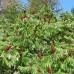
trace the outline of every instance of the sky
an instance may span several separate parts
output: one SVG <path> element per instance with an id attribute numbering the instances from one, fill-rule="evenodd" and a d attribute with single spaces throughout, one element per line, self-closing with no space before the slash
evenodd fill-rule
<path id="1" fill-rule="evenodd" d="M 61 1 L 61 5 L 63 9 L 64 7 L 64 11 L 69 11 L 70 12 L 72 7 L 74 7 L 74 0 L 59 0 Z"/>
<path id="2" fill-rule="evenodd" d="M 70 12 L 72 7 L 74 7 L 74 0 L 60 0 L 61 5 L 62 9 L 63 7 L 65 12 L 66 11 Z M 26 0 L 21 0 L 23 3 L 28 4 L 28 1 Z"/>

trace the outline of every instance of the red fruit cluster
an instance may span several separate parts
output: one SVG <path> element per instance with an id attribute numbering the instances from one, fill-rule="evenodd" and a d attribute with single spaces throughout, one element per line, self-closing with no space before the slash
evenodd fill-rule
<path id="1" fill-rule="evenodd" d="M 24 38 L 24 34 L 22 34 L 22 38 Z"/>
<path id="2" fill-rule="evenodd" d="M 42 21 L 42 18 L 40 16 L 40 21 Z"/>
<path id="3" fill-rule="evenodd" d="M 71 50 L 70 51 L 69 49 L 68 54 L 70 57 L 73 53 L 73 51 Z"/>
<path id="4" fill-rule="evenodd" d="M 42 24 L 43 22 L 43 20 L 40 16 L 40 20 Z"/>
<path id="5" fill-rule="evenodd" d="M 31 68 L 33 65 L 32 61 L 30 64 Z"/>
<path id="6" fill-rule="evenodd" d="M 32 11 L 32 15 L 36 14 L 37 12 L 38 11 L 34 11 L 33 13 Z"/>
<path id="7" fill-rule="evenodd" d="M 48 73 L 51 73 L 52 71 L 50 67 L 48 67 Z"/>
<path id="8" fill-rule="evenodd" d="M 36 25 L 35 28 L 36 31 L 38 29 L 38 25 Z"/>
<path id="9" fill-rule="evenodd" d="M 5 28 L 4 30 L 4 34 L 6 32 Z"/>
<path id="10" fill-rule="evenodd" d="M 44 22 L 46 22 L 47 21 L 45 16 L 44 18 Z"/>
<path id="11" fill-rule="evenodd" d="M 41 72 L 39 67 L 37 70 L 39 72 Z"/>
<path id="12" fill-rule="evenodd" d="M 23 19 L 28 18 L 26 14 L 23 18 Z"/>
<path id="13" fill-rule="evenodd" d="M 55 46 L 53 45 L 51 45 L 51 52 L 54 53 L 55 51 Z"/>
<path id="14" fill-rule="evenodd" d="M 10 45 L 5 48 L 6 51 L 11 49 L 11 45 Z"/>
<path id="15" fill-rule="evenodd" d="M 15 36 L 18 32 L 16 31 L 14 32 Z"/>
<path id="16" fill-rule="evenodd" d="M 65 49 L 63 48 L 65 47 L 61 46 L 62 49 Z"/>
<path id="17" fill-rule="evenodd" d="M 28 18 L 26 14 L 25 16 L 24 16 L 20 18 L 23 22 L 23 19 Z"/>
<path id="18" fill-rule="evenodd" d="M 35 33 L 34 38 L 38 38 L 38 35 L 36 34 Z"/>
<path id="19" fill-rule="evenodd" d="M 51 19 L 49 17 L 48 22 L 49 24 L 51 20 Z"/>
<path id="20" fill-rule="evenodd" d="M 42 58 L 43 57 L 41 52 L 38 52 L 38 56 L 41 60 Z"/>
<path id="21" fill-rule="evenodd" d="M 20 57 L 22 57 L 23 51 L 20 51 Z"/>

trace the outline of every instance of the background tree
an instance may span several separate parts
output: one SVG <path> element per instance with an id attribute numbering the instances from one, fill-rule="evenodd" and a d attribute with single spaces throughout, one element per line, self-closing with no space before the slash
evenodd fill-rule
<path id="1" fill-rule="evenodd" d="M 0 1 L 0 16 L 2 12 L 2 4 L 1 0 Z"/>
<path id="2" fill-rule="evenodd" d="M 72 7 L 71 12 L 74 16 L 74 8 L 73 9 Z"/>
<path id="3" fill-rule="evenodd" d="M 3 4 L 2 8 L 3 6 L 3 10 L 11 10 L 9 9 L 13 8 L 19 4 L 18 0 L 2 0 Z"/>
<path id="4" fill-rule="evenodd" d="M 55 13 L 59 14 L 59 12 L 63 10 L 63 9 L 59 0 L 48 0 L 48 4 L 51 6 L 52 10 L 54 10 Z"/>
<path id="5" fill-rule="evenodd" d="M 38 10 L 40 4 L 41 6 L 43 3 L 48 4 L 50 5 L 52 9 L 57 8 L 59 6 L 56 6 L 60 4 L 59 0 L 28 0 L 30 4 L 31 9 L 36 10 Z"/>
<path id="6" fill-rule="evenodd" d="M 28 0 L 30 4 L 29 7 L 29 9 L 32 9 L 29 11 L 35 11 L 33 10 L 37 11 L 38 10 L 40 5 L 42 5 L 42 3 L 48 3 L 48 0 Z"/>
<path id="7" fill-rule="evenodd" d="M 13 21 L 17 20 L 17 19 L 20 15 L 21 14 L 20 11 L 22 11 L 23 6 L 22 3 L 18 0 L 1 0 L 2 4 L 2 10 L 4 17 L 10 20 L 10 22 L 14 22 Z"/>
<path id="8" fill-rule="evenodd" d="M 59 0 L 48 0 L 48 3 L 51 7 L 52 8 L 56 7 L 59 3 L 60 4 Z"/>

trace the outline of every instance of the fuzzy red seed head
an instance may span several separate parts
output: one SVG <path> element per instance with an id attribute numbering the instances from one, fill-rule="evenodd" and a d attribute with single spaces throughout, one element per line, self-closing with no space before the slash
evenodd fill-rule
<path id="1" fill-rule="evenodd" d="M 49 24 L 51 20 L 51 19 L 49 17 L 48 22 Z"/>
<path id="2" fill-rule="evenodd" d="M 28 16 L 26 15 L 20 18 L 23 22 L 23 19 L 28 18 Z"/>
<path id="3" fill-rule="evenodd" d="M 65 47 L 61 46 L 62 49 L 65 49 L 63 48 Z"/>
<path id="4" fill-rule="evenodd" d="M 5 28 L 4 30 L 4 34 L 6 32 Z"/>
<path id="5" fill-rule="evenodd" d="M 24 34 L 20 35 L 23 37 L 21 38 L 24 38 Z"/>
<path id="6" fill-rule="evenodd" d="M 23 20 L 22 16 L 20 19 L 23 21 Z"/>
<path id="7" fill-rule="evenodd" d="M 23 19 L 28 18 L 26 14 L 23 18 Z"/>
<path id="8" fill-rule="evenodd" d="M 37 12 L 38 11 L 34 11 L 33 13 L 32 11 L 32 15 L 36 14 Z"/>
<path id="9" fill-rule="evenodd" d="M 42 20 L 42 18 L 40 17 L 41 22 Z"/>
<path id="10" fill-rule="evenodd" d="M 11 45 L 10 45 L 5 48 L 6 51 L 11 49 Z"/>
<path id="11" fill-rule="evenodd" d="M 44 17 L 44 22 L 46 22 L 46 17 Z"/>
<path id="12" fill-rule="evenodd" d="M 38 35 L 36 34 L 33 36 L 36 38 L 38 38 Z"/>
<path id="13" fill-rule="evenodd" d="M 31 68 L 33 65 L 32 61 L 30 64 Z"/>
<path id="14" fill-rule="evenodd" d="M 39 67 L 37 70 L 39 72 L 41 72 Z"/>
<path id="15" fill-rule="evenodd" d="M 69 50 L 68 53 L 69 56 L 71 56 L 73 52 L 72 50 Z"/>
<path id="16" fill-rule="evenodd" d="M 38 52 L 38 56 L 41 60 L 42 58 L 43 57 L 41 52 Z"/>
<path id="17" fill-rule="evenodd" d="M 35 28 L 36 31 L 38 29 L 38 25 L 36 25 Z"/>
<path id="18" fill-rule="evenodd" d="M 50 67 L 48 67 L 48 73 L 51 73 L 52 71 Z"/>
<path id="19" fill-rule="evenodd" d="M 14 31 L 15 36 L 17 33 L 18 35 L 18 31 Z"/>
<path id="20" fill-rule="evenodd" d="M 43 20 L 40 16 L 40 20 L 42 24 L 43 22 Z"/>
<path id="21" fill-rule="evenodd" d="M 51 45 L 51 52 L 54 53 L 55 51 L 55 46 L 53 45 Z"/>
<path id="22" fill-rule="evenodd" d="M 22 57 L 23 51 L 20 51 L 20 57 Z"/>

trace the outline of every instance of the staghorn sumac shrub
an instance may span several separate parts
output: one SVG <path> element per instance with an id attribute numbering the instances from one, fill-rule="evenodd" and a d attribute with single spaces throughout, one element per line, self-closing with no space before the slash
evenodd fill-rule
<path id="1" fill-rule="evenodd" d="M 47 9 L 47 6 L 40 7 L 40 10 L 38 12 L 34 13 L 26 13 L 26 15 L 21 15 L 21 17 L 18 17 L 16 22 L 10 22 L 10 20 L 6 18 L 0 18 L 1 19 L 0 22 L 0 63 L 1 61 L 0 69 L 0 73 L 5 74 L 11 74 L 13 72 L 15 74 L 17 71 L 17 74 L 39 74 L 37 73 L 44 74 L 62 74 L 64 73 L 69 74 L 67 73 L 72 74 L 74 70 L 73 71 L 74 67 L 74 33 L 73 27 L 74 25 L 74 21 L 67 23 L 69 22 L 65 22 L 56 18 L 57 16 L 51 9 L 49 6 Z M 48 14 L 47 11 L 51 11 L 52 12 Z M 23 19 L 21 18 L 22 16 L 23 18 Z M 69 19 L 71 20 L 70 17 Z"/>

